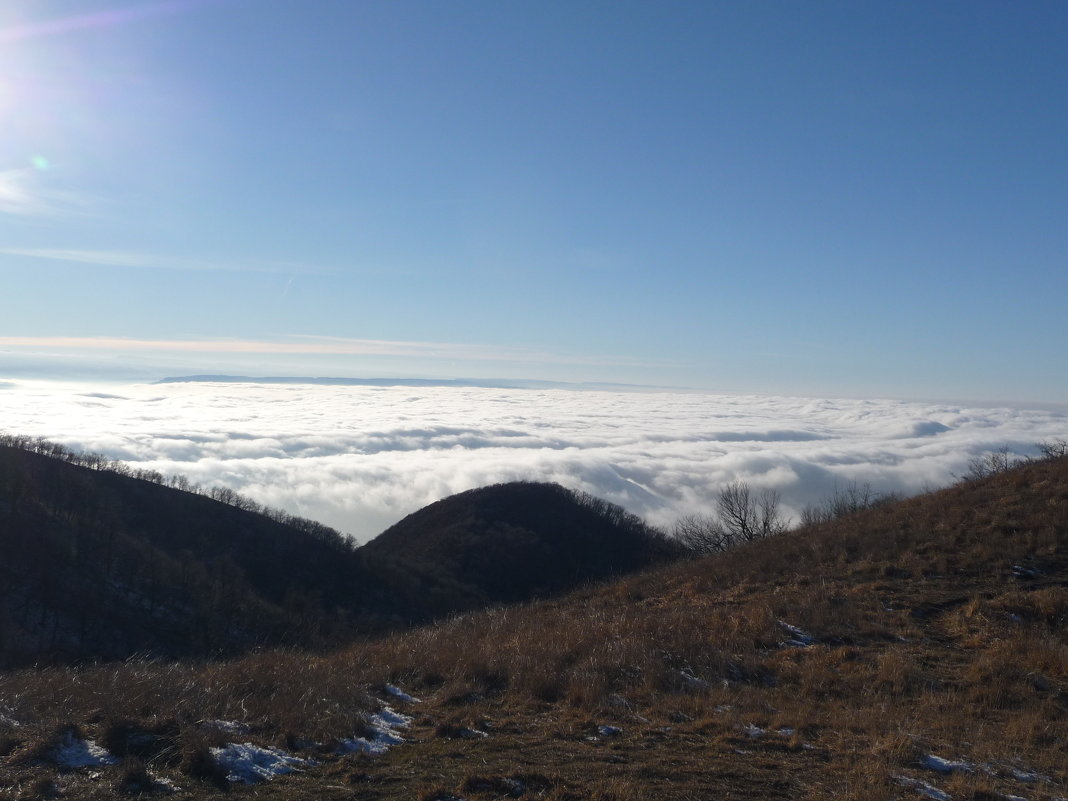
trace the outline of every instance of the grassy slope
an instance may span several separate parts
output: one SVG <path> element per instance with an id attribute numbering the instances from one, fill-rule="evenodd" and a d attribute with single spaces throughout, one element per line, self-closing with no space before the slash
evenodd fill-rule
<path id="1" fill-rule="evenodd" d="M 207 666 L 140 663 L 82 670 L 27 671 L 0 676 L 0 713 L 23 725 L 0 724 L 0 785 L 11 797 L 41 795 L 55 782 L 68 797 L 107 797 L 123 772 L 122 767 L 62 773 L 35 758 L 56 726 L 71 724 L 121 750 L 123 723 L 142 733 L 141 754 L 158 773 L 174 778 L 183 789 L 176 797 L 205 797 L 222 791 L 188 774 L 208 736 L 194 724 L 198 719 L 241 719 L 252 727 L 242 739 L 297 747 L 301 740 L 353 735 L 385 682 L 393 681 L 425 699 L 408 710 L 417 717 L 408 742 L 377 758 L 319 756 L 322 766 L 254 788 L 234 787 L 232 794 L 273 798 L 498 798 L 507 795 L 506 778 L 522 780 L 528 799 L 920 798 L 909 778 L 927 782 L 958 799 L 995 799 L 1009 794 L 1036 800 L 1068 796 L 1068 480 L 1068 459 L 1034 464 L 706 559 L 660 569 L 552 601 L 477 613 L 319 658 L 275 652 Z M 976 769 L 944 776 L 921 766 L 925 754 L 969 761 Z M 798 627 L 815 638 L 807 648 L 782 644 L 795 636 L 782 623 Z M 1027 783 L 1012 774 L 1028 768 L 1048 777 Z M 614 737 L 597 731 L 606 723 L 622 729 Z M 488 737 L 463 737 L 464 728 L 485 731 Z"/>

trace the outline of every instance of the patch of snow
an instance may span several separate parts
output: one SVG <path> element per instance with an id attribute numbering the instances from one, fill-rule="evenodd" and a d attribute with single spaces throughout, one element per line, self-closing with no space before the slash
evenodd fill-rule
<path id="1" fill-rule="evenodd" d="M 812 645 L 816 638 L 799 628 L 779 619 L 778 623 L 782 628 L 791 634 L 794 637 L 779 644 L 783 646 L 803 648 Z"/>
<path id="2" fill-rule="evenodd" d="M 709 682 L 697 677 L 689 670 L 679 670 L 678 674 L 685 686 L 691 689 L 706 689 L 712 686 Z"/>
<path id="3" fill-rule="evenodd" d="M 405 703 L 414 704 L 421 703 L 421 700 L 412 696 L 401 689 L 388 683 L 385 687 L 385 691 L 390 695 Z"/>
<path id="4" fill-rule="evenodd" d="M 215 720 L 203 720 L 199 724 L 205 728 L 212 728 L 228 734 L 248 734 L 250 731 L 250 725 L 237 721 Z"/>
<path id="5" fill-rule="evenodd" d="M 369 725 L 371 732 L 371 737 L 350 738 L 340 741 L 337 749 L 338 753 L 345 754 L 360 752 L 372 755 L 380 755 L 391 747 L 406 742 L 397 732 L 398 729 L 408 728 L 413 719 L 409 716 L 398 713 L 388 706 L 384 706 L 382 710 L 372 716 Z M 476 732 L 477 735 L 488 736 L 482 732 Z"/>
<path id="6" fill-rule="evenodd" d="M 788 727 L 781 727 L 775 732 L 779 735 L 785 737 L 792 737 L 795 733 L 795 729 Z"/>
<path id="7" fill-rule="evenodd" d="M 465 739 L 488 738 L 489 736 L 488 732 L 464 727 L 449 727 L 449 731 L 444 736 L 450 739 L 457 738 Z M 594 736 L 593 740 L 598 739 Z"/>
<path id="8" fill-rule="evenodd" d="M 943 791 L 935 787 L 920 780 L 901 775 L 894 775 L 893 778 L 902 786 L 914 789 L 924 795 L 937 801 L 951 801 L 951 796 Z"/>
<path id="9" fill-rule="evenodd" d="M 759 738 L 765 734 L 765 730 L 753 724 L 747 724 L 743 729 L 749 737 L 755 739 Z"/>
<path id="10" fill-rule="evenodd" d="M 935 771 L 941 774 L 946 775 L 956 772 L 972 772 L 973 767 L 969 762 L 948 760 L 934 755 L 926 755 L 920 759 L 920 765 L 925 768 Z"/>
<path id="11" fill-rule="evenodd" d="M 59 766 L 68 768 L 99 767 L 118 764 L 120 760 L 110 754 L 107 750 L 90 740 L 83 740 L 74 736 L 73 732 L 67 731 L 64 736 L 63 740 L 54 750 L 52 756 L 54 762 Z"/>
<path id="12" fill-rule="evenodd" d="M 1014 779 L 1026 783 L 1045 782 L 1049 782 L 1053 781 L 1050 777 L 1033 770 L 1027 770 L 1013 767 L 1009 769 Z"/>
<path id="13" fill-rule="evenodd" d="M 156 788 L 160 790 L 172 793 L 179 792 L 181 788 L 169 779 L 155 775 L 150 773 L 149 776 Z"/>
<path id="14" fill-rule="evenodd" d="M 407 728 L 412 723 L 413 718 L 404 714 L 398 713 L 388 706 L 384 706 L 380 712 L 372 716 L 371 721 L 372 726 L 379 728 L 390 730 L 400 728 Z"/>
<path id="15" fill-rule="evenodd" d="M 0 712 L 0 724 L 14 728 L 21 726 L 19 722 L 13 718 L 10 717 L 2 712 Z"/>
<path id="16" fill-rule="evenodd" d="M 391 744 L 379 741 L 377 738 L 347 738 L 340 741 L 334 751 L 340 755 L 356 753 L 363 753 L 373 756 L 378 756 L 386 752 L 391 746 Z"/>
<path id="17" fill-rule="evenodd" d="M 143 784 L 139 782 L 133 782 L 128 784 L 124 784 L 123 790 L 130 794 L 141 795 L 145 793 L 158 792 L 172 793 L 179 792 L 181 788 L 172 781 L 164 777 L 160 777 L 153 773 L 147 771 L 148 784 Z M 90 778 L 98 778 L 100 774 L 90 774 Z"/>
<path id="18" fill-rule="evenodd" d="M 247 743 L 241 744 L 231 743 L 224 747 L 211 749 L 212 756 L 227 773 L 227 780 L 249 784 L 272 779 L 279 775 L 296 771 L 303 767 L 313 766 L 319 763 L 297 757 L 277 748 L 266 748 Z"/>
<path id="19" fill-rule="evenodd" d="M 598 727 L 598 731 L 602 736 L 613 737 L 621 735 L 623 731 L 621 728 L 609 725 L 602 725 Z"/>
<path id="20" fill-rule="evenodd" d="M 502 783 L 509 787 L 509 793 L 514 797 L 518 797 L 522 795 L 526 792 L 526 786 L 521 780 L 510 778 L 503 778 Z"/>

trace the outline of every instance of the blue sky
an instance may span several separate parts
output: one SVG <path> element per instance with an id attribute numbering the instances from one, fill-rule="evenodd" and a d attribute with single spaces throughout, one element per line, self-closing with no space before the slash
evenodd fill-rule
<path id="1" fill-rule="evenodd" d="M 375 376 L 510 377 L 659 384 L 757 392 L 1068 402 L 1064 308 L 1068 292 L 1068 5 L 1058 2 L 736 2 L 360 2 L 356 0 L 174 0 L 168 1 L 6 0 L 0 10 L 0 375 L 89 370 L 142 376 L 202 372 Z"/>

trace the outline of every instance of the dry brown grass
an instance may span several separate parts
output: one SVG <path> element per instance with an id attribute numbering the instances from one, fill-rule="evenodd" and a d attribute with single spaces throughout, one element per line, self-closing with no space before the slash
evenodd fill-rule
<path id="1" fill-rule="evenodd" d="M 320 655 L 270 651 L 235 661 L 196 665 L 136 661 L 115 665 L 0 674 L 0 711 L 21 726 L 1 725 L 0 797 L 43 797 L 47 790 L 68 797 L 103 797 L 137 778 L 139 768 L 173 777 L 188 798 L 212 794 L 225 786 L 210 757 L 210 747 L 236 738 L 205 726 L 204 721 L 236 719 L 249 727 L 238 739 L 299 749 L 325 765 L 253 790 L 263 798 L 505 798 L 523 782 L 521 797 L 547 799 L 829 798 L 882 799 L 916 797 L 898 776 L 923 780 L 958 798 L 992 798 L 999 793 L 1039 799 L 1068 794 L 1068 548 L 1068 468 L 1061 462 L 1037 464 L 727 553 L 578 592 L 568 598 L 460 616 L 438 625 Z M 396 683 L 424 698 L 406 744 L 377 759 L 334 756 L 313 745 L 366 733 L 366 716 L 379 705 L 385 683 Z M 130 762 L 107 770 L 106 788 L 77 771 L 60 777 L 47 763 L 48 739 L 72 724 Z M 975 770 L 943 777 L 920 764 L 926 754 L 968 760 Z M 806 647 L 783 644 L 795 637 L 783 624 L 798 627 L 815 639 Z M 1050 780 L 1022 783 L 1012 770 L 1036 770 Z M 601 734 L 603 724 L 620 728 L 618 736 Z"/>

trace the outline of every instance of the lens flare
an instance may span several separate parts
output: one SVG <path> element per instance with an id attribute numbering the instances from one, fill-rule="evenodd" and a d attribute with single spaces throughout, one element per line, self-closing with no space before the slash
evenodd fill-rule
<path id="1" fill-rule="evenodd" d="M 39 171 L 48 171 L 51 167 L 51 163 L 45 156 L 37 155 L 31 158 L 32 166 Z"/>

